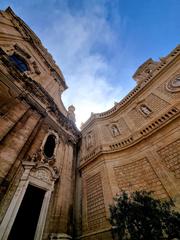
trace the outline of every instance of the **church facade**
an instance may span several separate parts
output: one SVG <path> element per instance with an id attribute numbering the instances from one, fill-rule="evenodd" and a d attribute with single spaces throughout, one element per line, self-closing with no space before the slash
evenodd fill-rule
<path id="1" fill-rule="evenodd" d="M 9 7 L 8 9 L 0 12 L 0 240 L 23 239 L 31 240 L 62 239 L 107 240 L 112 239 L 109 221 L 109 204 L 113 202 L 113 197 L 122 190 L 130 192 L 138 190 L 149 190 L 154 191 L 154 195 L 161 199 L 170 199 L 175 202 L 177 210 L 180 206 L 180 183 L 180 141 L 179 137 L 180 91 L 180 46 L 178 46 L 170 53 L 157 62 L 149 59 L 139 67 L 133 77 L 137 83 L 136 87 L 121 101 L 108 111 L 92 115 L 82 127 L 81 132 L 76 128 L 75 121 L 74 107 L 65 108 L 60 96 L 67 87 L 63 74 L 35 34 Z"/>

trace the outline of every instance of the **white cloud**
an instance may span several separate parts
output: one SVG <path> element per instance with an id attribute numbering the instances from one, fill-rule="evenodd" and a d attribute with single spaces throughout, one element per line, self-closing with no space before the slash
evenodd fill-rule
<path id="1" fill-rule="evenodd" d="M 86 8 L 77 14 L 73 14 L 67 6 L 64 12 L 59 12 L 56 9 L 57 21 L 53 24 L 52 29 L 47 29 L 44 31 L 45 39 L 49 46 L 51 46 L 50 52 L 52 52 L 56 59 L 58 64 L 62 69 L 69 87 L 63 95 L 63 100 L 66 106 L 73 104 L 76 109 L 77 126 L 80 126 L 81 122 L 85 122 L 89 117 L 91 112 L 102 112 L 113 106 L 113 102 L 121 98 L 122 94 L 122 90 L 121 86 L 113 86 L 110 77 L 113 71 L 113 66 L 111 66 L 110 61 L 102 49 L 111 50 L 116 42 L 116 31 L 113 31 L 107 18 L 107 13 L 104 4 L 99 5 L 95 4 L 90 8 Z M 55 48 L 57 52 L 53 52 Z"/>

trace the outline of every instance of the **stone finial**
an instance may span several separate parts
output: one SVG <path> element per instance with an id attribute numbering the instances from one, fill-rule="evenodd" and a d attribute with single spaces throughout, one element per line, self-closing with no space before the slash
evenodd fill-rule
<path id="1" fill-rule="evenodd" d="M 75 112 L 75 107 L 72 105 L 71 104 L 68 108 L 68 118 L 75 123 L 76 122 L 75 115 L 74 110 Z"/>

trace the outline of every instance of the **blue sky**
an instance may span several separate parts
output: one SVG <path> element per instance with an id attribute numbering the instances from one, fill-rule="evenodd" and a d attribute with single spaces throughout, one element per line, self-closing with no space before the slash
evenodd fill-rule
<path id="1" fill-rule="evenodd" d="M 23 19 L 33 30 L 39 37 L 45 46 L 53 56 L 63 73 L 67 82 L 69 89 L 64 92 L 62 97 L 66 107 L 72 104 L 76 107 L 76 111 L 77 125 L 87 120 L 91 112 L 101 112 L 106 110 L 114 105 L 114 101 L 119 102 L 135 85 L 135 81 L 131 78 L 137 68 L 145 61 L 151 57 L 156 60 L 160 57 L 167 55 L 176 45 L 180 43 L 180 0 L 74 0 L 0 0 L 0 7 L 2 9 L 11 6 L 15 13 Z"/>

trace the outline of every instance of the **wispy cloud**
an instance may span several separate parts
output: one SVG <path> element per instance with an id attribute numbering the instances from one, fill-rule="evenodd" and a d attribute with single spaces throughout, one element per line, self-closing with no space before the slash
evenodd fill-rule
<path id="1" fill-rule="evenodd" d="M 52 50 L 56 49 L 55 53 L 53 52 L 57 61 L 62 68 L 67 82 L 70 87 L 63 95 L 63 99 L 66 106 L 74 104 L 76 108 L 76 113 L 77 125 L 79 126 L 81 122 L 85 122 L 89 117 L 91 112 L 99 112 L 104 111 L 113 106 L 113 101 L 120 99 L 122 95 L 122 86 L 114 85 L 112 79 L 114 70 L 111 59 L 115 53 L 114 52 L 114 46 L 117 42 L 118 35 L 111 25 L 112 21 L 107 20 L 109 12 L 105 3 L 108 1 L 101 1 L 101 4 L 94 4 L 91 6 L 86 6 L 76 13 L 70 7 L 66 6 L 63 12 L 57 9 L 54 14 L 56 14 L 56 20 L 51 27 L 44 30 L 44 36 L 46 41 Z M 113 15 L 114 19 L 119 16 Z M 118 28 L 122 28 L 120 24 Z"/>

